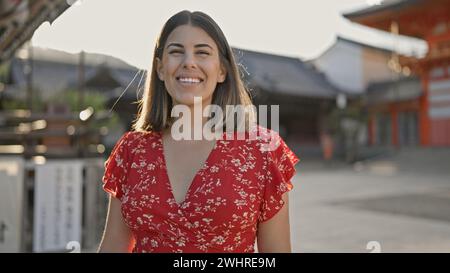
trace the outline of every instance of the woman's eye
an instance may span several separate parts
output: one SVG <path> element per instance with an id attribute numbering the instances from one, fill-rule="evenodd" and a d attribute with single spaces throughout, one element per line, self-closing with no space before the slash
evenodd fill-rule
<path id="1" fill-rule="evenodd" d="M 210 55 L 209 52 L 205 51 L 200 51 L 196 53 L 199 53 L 197 54 L 204 55 Z"/>
<path id="2" fill-rule="evenodd" d="M 170 51 L 169 54 L 182 54 L 183 52 L 179 50 L 172 50 L 174 51 Z"/>

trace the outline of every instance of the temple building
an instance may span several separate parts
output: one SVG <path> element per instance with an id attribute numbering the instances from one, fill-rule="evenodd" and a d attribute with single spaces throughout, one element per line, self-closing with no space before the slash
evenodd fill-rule
<path id="1" fill-rule="evenodd" d="M 379 101 L 369 106 L 369 138 L 374 144 L 379 131 L 383 131 L 389 135 L 391 144 L 398 145 L 403 141 L 415 143 L 415 131 L 417 131 L 417 141 L 420 146 L 450 146 L 450 0 L 392 0 L 364 9 L 344 14 L 345 17 L 353 22 L 391 33 L 423 39 L 428 44 L 428 51 L 424 57 L 418 58 L 399 56 L 393 65 L 399 72 L 407 70 L 420 79 L 420 89 L 407 87 L 414 85 L 414 79 L 405 79 L 397 81 L 405 88 L 400 88 L 395 85 L 384 85 L 372 86 L 372 92 L 377 94 Z M 411 133 L 403 134 L 405 123 Z M 386 123 L 389 128 L 385 128 Z"/>

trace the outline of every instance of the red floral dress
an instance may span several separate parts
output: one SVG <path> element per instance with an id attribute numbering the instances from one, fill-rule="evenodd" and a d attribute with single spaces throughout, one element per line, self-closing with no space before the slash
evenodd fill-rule
<path id="1" fill-rule="evenodd" d="M 299 160 L 276 132 L 259 126 L 260 134 L 256 139 L 249 139 L 247 132 L 245 140 L 236 139 L 236 133 L 224 133 L 222 140 L 218 140 L 203 166 L 196 174 L 189 187 L 184 201 L 178 204 L 175 200 L 168 177 L 163 150 L 162 134 L 158 132 L 126 132 L 117 143 L 105 164 L 106 169 L 103 178 L 103 189 L 120 200 L 123 219 L 132 232 L 135 240 L 133 252 L 254 252 L 254 247 L 258 223 L 268 220 L 280 210 L 284 203 L 281 198 L 282 194 L 292 189 L 291 179 L 295 173 L 294 166 Z M 275 145 L 273 149 L 267 149 L 269 142 Z M 275 141 L 269 141 L 270 134 Z"/>

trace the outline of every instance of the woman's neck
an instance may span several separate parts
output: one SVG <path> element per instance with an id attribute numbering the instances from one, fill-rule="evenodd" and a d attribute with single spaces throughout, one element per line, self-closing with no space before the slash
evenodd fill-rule
<path id="1" fill-rule="evenodd" d="M 166 129 L 166 133 L 170 133 L 173 139 L 196 140 L 204 140 L 203 130 L 205 126 L 209 119 L 208 116 L 204 117 L 203 112 L 206 107 L 201 103 L 190 105 L 181 105 L 181 108 L 176 111 L 177 116 L 173 117 L 170 127 Z M 178 105 L 173 106 L 178 108 Z"/>

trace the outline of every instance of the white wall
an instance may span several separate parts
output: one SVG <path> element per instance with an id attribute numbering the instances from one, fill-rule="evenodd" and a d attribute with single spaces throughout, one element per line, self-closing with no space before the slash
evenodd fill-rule
<path id="1" fill-rule="evenodd" d="M 313 61 L 317 68 L 326 74 L 329 80 L 336 86 L 345 91 L 352 93 L 361 93 L 365 91 L 370 83 L 391 80 L 395 76 L 388 66 L 388 62 L 391 57 L 390 52 L 341 39 L 337 39 L 334 45 L 323 54 Z"/>
<path id="2" fill-rule="evenodd" d="M 314 61 L 314 63 L 320 71 L 324 73 L 332 84 L 344 91 L 355 93 L 362 93 L 366 86 L 363 81 L 363 72 L 362 49 L 358 46 L 354 44 L 348 43 L 338 40 L 332 47 L 321 56 Z"/>

